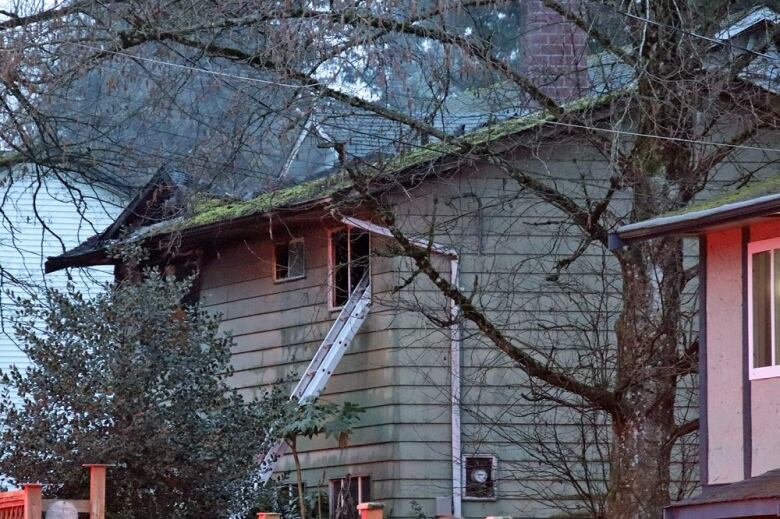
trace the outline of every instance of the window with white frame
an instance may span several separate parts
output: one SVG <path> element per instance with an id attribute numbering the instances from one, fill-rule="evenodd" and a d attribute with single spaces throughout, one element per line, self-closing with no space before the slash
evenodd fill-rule
<path id="1" fill-rule="evenodd" d="M 371 499 L 371 485 L 370 476 L 364 475 L 352 476 L 348 475 L 343 478 L 331 479 L 329 483 L 329 494 L 330 518 L 336 517 L 336 510 L 340 507 L 350 507 L 351 510 L 360 503 L 369 502 Z"/>
<path id="2" fill-rule="evenodd" d="M 331 307 L 336 308 L 341 307 L 346 303 L 354 289 L 369 269 L 369 257 L 370 253 L 369 234 L 364 231 L 350 227 L 332 231 L 330 238 L 331 292 Z"/>
<path id="3" fill-rule="evenodd" d="M 275 271 L 274 278 L 277 281 L 285 281 L 302 278 L 305 274 L 305 252 L 303 239 L 295 239 L 290 241 L 275 243 L 274 256 Z"/>
<path id="4" fill-rule="evenodd" d="M 748 338 L 750 373 L 750 379 L 756 379 L 780 376 L 780 303 L 780 244 L 780 238 L 748 243 Z"/>

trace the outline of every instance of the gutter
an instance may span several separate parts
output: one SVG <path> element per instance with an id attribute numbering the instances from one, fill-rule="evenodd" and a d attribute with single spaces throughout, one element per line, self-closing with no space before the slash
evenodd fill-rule
<path id="1" fill-rule="evenodd" d="M 450 326 L 450 347 L 451 431 L 452 485 L 452 515 L 457 518 L 462 516 L 462 494 L 464 486 L 462 464 L 461 417 L 461 364 L 462 336 L 458 318 L 461 309 L 450 299 L 450 315 L 452 322 Z M 450 282 L 457 287 L 459 283 L 459 253 L 453 248 L 424 240 L 410 239 L 411 243 L 420 248 L 448 257 L 450 261 Z M 363 220 L 350 217 L 340 217 L 340 221 L 350 226 L 372 233 L 391 238 L 394 237 L 388 228 Z"/>
<path id="2" fill-rule="evenodd" d="M 267 220 L 269 215 L 275 214 L 271 211 L 264 211 L 179 230 L 174 228 L 157 233 L 136 235 L 132 236 L 129 240 L 142 241 L 161 240 L 178 233 L 181 239 L 195 241 L 206 238 L 216 239 L 223 231 L 227 233 L 246 225 L 250 225 L 260 221 Z M 107 240 L 98 240 L 95 244 L 95 248 L 73 255 L 48 256 L 44 266 L 46 274 L 66 268 L 96 265 L 108 265 L 116 263 L 106 256 Z M 326 205 L 332 201 L 332 196 L 324 196 L 291 204 L 277 209 L 287 211 L 291 214 L 304 213 L 313 207 Z M 166 220 L 166 225 L 172 222 Z M 141 228 L 148 232 L 148 228 Z"/>
<path id="3" fill-rule="evenodd" d="M 753 217 L 760 217 L 777 213 L 780 208 L 780 194 L 771 194 L 744 201 L 725 204 L 714 208 L 695 211 L 679 215 L 663 216 L 644 221 L 622 226 L 609 234 L 609 250 L 615 250 L 635 242 L 670 235 L 697 234 L 705 229 L 719 225 L 725 225 Z"/>

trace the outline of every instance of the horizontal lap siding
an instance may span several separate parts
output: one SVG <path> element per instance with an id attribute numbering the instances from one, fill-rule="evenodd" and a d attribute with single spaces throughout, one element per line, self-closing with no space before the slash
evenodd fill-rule
<path id="1" fill-rule="evenodd" d="M 434 197 L 436 201 L 436 241 L 456 246 L 460 253 L 461 287 L 469 294 L 475 285 L 480 289 L 474 300 L 505 333 L 545 349 L 554 348 L 559 361 L 565 366 L 576 366 L 592 354 L 590 348 L 601 349 L 614 346 L 613 329 L 621 294 L 618 266 L 601 247 L 591 246 L 554 280 L 549 278 L 557 263 L 568 258 L 580 245 L 577 229 L 561 224 L 562 213 L 529 194 L 518 194 L 515 185 L 485 164 L 475 170 L 416 187 L 412 201 L 400 196 L 397 218 L 411 234 L 428 239 Z M 465 323 L 462 351 L 463 453 L 495 454 L 498 459 L 498 500 L 494 502 L 464 501 L 463 516 L 509 515 L 515 517 L 543 517 L 560 513 L 555 506 L 538 502 L 553 497 L 567 509 L 577 508 L 579 499 L 574 490 L 540 462 L 537 442 L 553 448 L 557 441 L 570 463 L 578 459 L 580 427 L 571 416 L 546 414 L 531 398 L 527 377 L 490 343 L 471 323 Z M 577 180 L 581 173 L 596 178 L 607 174 L 600 159 L 589 161 L 582 148 L 558 149 L 540 149 L 540 160 L 522 161 L 523 170 L 538 170 L 540 180 L 549 181 L 578 199 L 583 196 Z M 427 300 L 438 290 L 418 281 L 400 296 L 408 301 Z M 696 401 L 681 399 L 679 414 L 696 417 Z M 464 193 L 479 195 L 482 203 L 481 221 L 474 214 L 478 205 Z M 399 277 L 406 277 L 413 271 L 408 262 L 399 262 Z M 588 185 L 592 200 L 609 184 Z M 693 380 L 683 380 L 681 391 L 690 391 Z M 599 426 L 603 439 L 608 438 L 608 424 Z M 584 454 L 593 463 L 599 456 L 591 450 Z M 597 463 L 589 468 L 603 476 L 603 468 Z M 434 493 L 422 504 L 432 510 Z M 443 308 L 428 307 L 444 319 Z M 598 319 L 586 319 L 584 315 L 598 311 Z M 687 300 L 693 304 L 695 286 Z"/>
<path id="2" fill-rule="evenodd" d="M 316 487 L 322 478 L 340 477 L 347 473 L 371 475 L 373 498 L 388 502 L 388 506 L 409 506 L 399 487 L 399 480 L 421 479 L 431 481 L 433 466 L 442 479 L 443 495 L 447 493 L 449 466 L 449 392 L 444 393 L 439 389 L 448 385 L 448 336 L 433 328 L 423 332 L 426 342 L 420 343 L 420 321 L 383 306 L 383 302 L 392 300 L 389 292 L 397 280 L 395 260 L 376 257 L 372 259 L 372 284 L 374 303 L 371 313 L 326 386 L 322 398 L 337 402 L 350 401 L 366 408 L 345 450 L 338 449 L 334 439 L 319 438 L 301 442 L 301 459 L 309 488 Z M 230 382 L 248 397 L 258 396 L 273 383 L 291 373 L 301 374 L 338 314 L 327 309 L 327 233 L 322 229 L 299 231 L 293 229 L 292 233 L 305 239 L 306 275 L 304 279 L 282 283 L 273 282 L 272 243 L 262 239 L 220 249 L 204 262 L 201 284 L 201 302 L 208 309 L 223 316 L 221 328 L 234 334 L 232 362 L 235 372 Z M 292 469 L 288 456 L 279 466 L 282 471 Z M 404 369 L 413 363 L 416 369 Z"/>
<path id="3" fill-rule="evenodd" d="M 55 179 L 49 179 L 37 194 L 29 179 L 22 177 L 10 186 L 0 186 L 0 196 L 5 197 L 2 209 L 4 214 L 0 219 L 0 266 L 9 274 L 16 277 L 36 292 L 48 287 L 64 289 L 68 280 L 68 274 L 60 272 L 44 276 L 45 257 L 61 254 L 63 250 L 73 248 L 88 238 L 104 230 L 119 212 L 123 201 L 114 194 L 77 183 L 85 198 L 85 205 L 79 209 L 64 185 Z M 27 365 L 27 358 L 16 343 L 10 323 L 14 308 L 4 292 L 11 289 L 19 295 L 25 295 L 25 290 L 13 284 L 10 280 L 0 278 L 0 320 L 0 370 L 6 371 L 12 364 L 22 368 Z M 99 283 L 113 279 L 113 271 L 109 266 L 70 270 L 75 287 L 88 293 Z"/>
<path id="4" fill-rule="evenodd" d="M 373 258 L 375 301 L 372 313 L 328 385 L 324 397 L 338 401 L 354 401 L 367 408 L 346 450 L 339 453 L 331 439 L 306 443 L 303 461 L 310 486 L 323 477 L 339 476 L 346 472 L 372 475 L 372 498 L 386 501 L 394 517 L 414 517 L 409 501 L 418 500 L 427 516 L 433 516 L 433 497 L 451 495 L 449 356 L 449 336 L 419 314 L 405 309 L 419 303 L 444 317 L 448 307 L 436 288 L 420 277 L 397 295 L 390 290 L 412 272 L 406 259 Z M 572 362 L 596 342 L 610 340 L 615 313 L 607 310 L 595 323 L 582 320 L 583 310 L 617 306 L 620 294 L 619 277 L 614 276 L 614 264 L 603 265 L 603 250 L 589 247 L 557 280 L 547 280 L 555 264 L 579 248 L 576 230 L 560 225 L 561 213 L 524 192 L 517 195 L 516 187 L 497 171 L 482 165 L 461 175 L 417 186 L 397 198 L 398 221 L 426 240 L 433 201 L 436 197 L 437 241 L 452 244 L 461 252 L 461 286 L 468 291 L 477 283 L 481 290 L 477 303 L 510 334 L 532 340 L 544 348 L 556 347 L 561 362 Z M 202 301 L 225 318 L 223 328 L 234 332 L 234 383 L 248 396 L 287 372 L 302 371 L 335 317 L 326 307 L 326 234 L 320 229 L 305 232 L 307 275 L 303 280 L 280 284 L 272 282 L 271 243 L 263 239 L 220 251 L 204 270 Z M 531 435 L 537 423 L 555 428 L 563 445 L 577 447 L 575 423 L 562 415 L 547 419 L 527 397 L 528 381 L 471 325 L 464 327 L 462 384 L 464 453 L 496 453 L 499 458 L 499 501 L 486 503 L 464 502 L 464 515 L 469 518 L 496 515 L 539 518 L 556 512 L 553 508 L 538 504 L 534 498 L 550 490 L 567 506 L 576 506 L 575 491 L 539 467 L 528 437 L 511 436 L 513 426 Z M 575 146 L 541 150 L 547 169 L 535 158 L 522 164 L 575 196 L 579 174 L 605 175 L 602 162 Z M 482 222 L 472 216 L 476 206 L 462 194 L 475 193 L 483 202 Z M 434 265 L 445 278 L 449 275 L 449 262 L 436 258 Z M 382 253 L 389 240 L 373 237 L 373 249 Z M 588 186 L 594 198 L 607 185 Z M 495 426 L 509 421 L 509 427 L 501 431 Z M 457 220 L 458 211 L 472 215 Z"/>

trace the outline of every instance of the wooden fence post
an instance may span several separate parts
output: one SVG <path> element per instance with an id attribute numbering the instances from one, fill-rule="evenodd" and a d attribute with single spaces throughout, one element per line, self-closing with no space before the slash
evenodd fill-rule
<path id="1" fill-rule="evenodd" d="M 23 484 L 24 500 L 24 519 L 40 519 L 43 513 L 42 506 L 42 484 Z"/>
<path id="2" fill-rule="evenodd" d="M 89 501 L 90 515 L 90 519 L 105 519 L 106 478 L 106 474 L 107 466 L 100 464 L 83 465 L 90 468 L 90 497 Z"/>
<path id="3" fill-rule="evenodd" d="M 377 502 L 365 502 L 357 505 L 357 509 L 360 515 L 360 519 L 383 519 L 383 514 L 384 504 Z"/>

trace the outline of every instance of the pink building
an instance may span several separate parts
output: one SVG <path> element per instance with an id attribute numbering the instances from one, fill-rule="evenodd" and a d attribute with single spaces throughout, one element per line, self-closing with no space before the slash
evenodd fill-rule
<path id="1" fill-rule="evenodd" d="M 700 468 L 703 490 L 700 496 L 670 505 L 665 512 L 665 519 L 773 517 L 780 514 L 780 179 L 775 178 L 717 199 L 683 213 L 661 217 L 618 228 L 611 237 L 613 247 L 659 237 L 698 237 L 700 245 L 700 326 L 703 331 L 700 342 Z"/>

